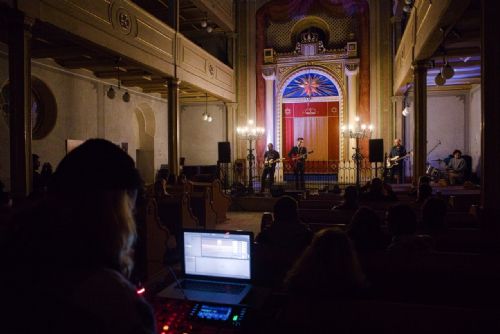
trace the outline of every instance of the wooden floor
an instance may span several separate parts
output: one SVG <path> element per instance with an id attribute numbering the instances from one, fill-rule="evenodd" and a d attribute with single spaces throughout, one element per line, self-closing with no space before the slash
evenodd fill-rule
<path id="1" fill-rule="evenodd" d="M 253 211 L 228 211 L 227 214 L 228 220 L 220 224 L 217 224 L 216 229 L 221 230 L 237 230 L 252 231 L 254 234 L 256 236 L 260 230 L 260 225 L 261 219 L 263 212 Z"/>

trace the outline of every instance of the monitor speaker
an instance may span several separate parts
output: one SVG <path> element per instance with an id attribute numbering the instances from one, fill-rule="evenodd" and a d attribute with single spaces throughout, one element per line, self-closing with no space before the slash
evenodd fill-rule
<path id="1" fill-rule="evenodd" d="M 369 158 L 370 162 L 384 162 L 383 141 L 383 139 L 370 139 L 369 142 Z"/>
<path id="2" fill-rule="evenodd" d="M 231 161 L 230 142 L 218 142 L 218 162 L 223 163 L 230 163 Z"/>

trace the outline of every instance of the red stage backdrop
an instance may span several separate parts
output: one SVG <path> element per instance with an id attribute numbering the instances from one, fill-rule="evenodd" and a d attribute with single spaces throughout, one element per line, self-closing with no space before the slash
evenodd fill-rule
<path id="1" fill-rule="evenodd" d="M 283 155 L 287 154 L 296 143 L 297 137 L 304 137 L 304 143 L 309 151 L 315 151 L 307 157 L 309 161 L 324 161 L 327 167 L 327 161 L 339 160 L 339 101 L 332 102 L 287 103 L 282 103 L 283 119 L 283 138 L 284 148 Z M 312 170 L 306 167 L 306 172 L 328 172 L 328 170 L 323 168 L 320 170 Z M 313 164 L 318 167 L 317 163 Z"/>

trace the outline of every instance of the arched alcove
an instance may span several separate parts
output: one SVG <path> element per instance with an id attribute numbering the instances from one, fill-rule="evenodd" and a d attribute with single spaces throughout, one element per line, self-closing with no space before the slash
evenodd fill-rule
<path id="1" fill-rule="evenodd" d="M 155 165 L 154 158 L 155 147 L 154 146 L 154 139 L 156 127 L 155 115 L 150 105 L 143 103 L 138 106 L 135 111 L 139 127 L 139 144 L 136 153 L 136 164 L 139 171 L 146 184 L 154 182 Z"/>

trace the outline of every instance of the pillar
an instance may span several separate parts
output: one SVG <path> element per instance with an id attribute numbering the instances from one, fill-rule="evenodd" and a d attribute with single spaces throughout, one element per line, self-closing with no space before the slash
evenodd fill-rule
<path id="1" fill-rule="evenodd" d="M 8 21 L 8 40 L 9 62 L 10 104 L 10 160 L 11 192 L 14 200 L 21 200 L 27 197 L 32 191 L 32 160 L 31 156 L 32 152 L 31 145 L 32 135 L 31 112 L 31 28 L 33 21 L 18 13 L 9 14 Z"/>
<path id="2" fill-rule="evenodd" d="M 422 62 L 413 63 L 414 93 L 414 111 L 415 115 L 414 120 L 414 141 L 413 145 L 414 149 L 413 156 L 413 184 L 416 185 L 418 183 L 419 177 L 425 175 L 427 148 L 427 63 L 423 60 Z"/>
<path id="3" fill-rule="evenodd" d="M 180 143 L 180 119 L 179 96 L 179 87 L 180 81 L 175 78 L 170 78 L 167 80 L 168 90 L 168 165 L 171 174 L 178 176 L 179 174 Z"/>
<path id="4" fill-rule="evenodd" d="M 262 75 L 265 81 L 265 120 L 266 140 L 266 144 L 271 143 L 275 144 L 274 141 L 274 89 L 274 85 L 276 77 L 274 70 L 268 68 L 263 71 Z"/>

